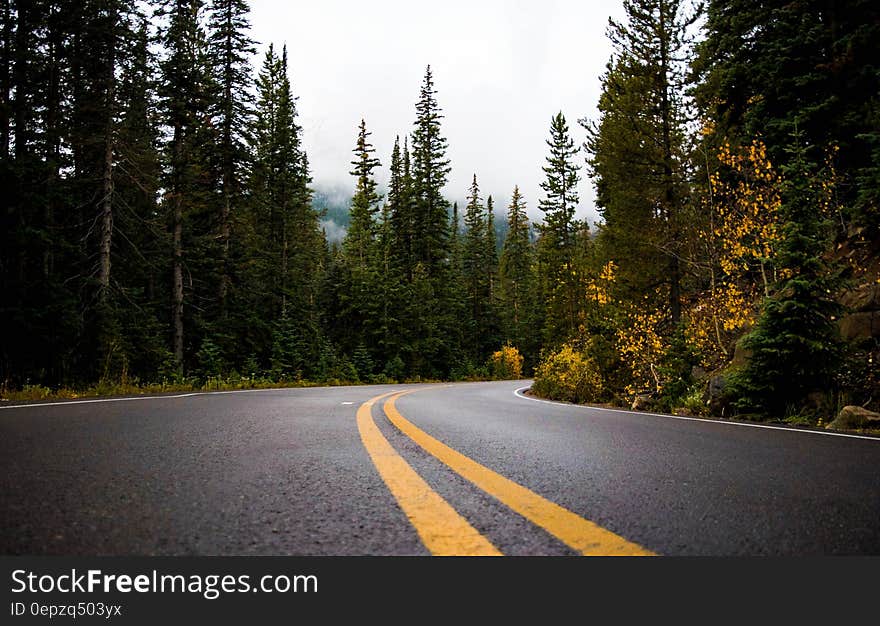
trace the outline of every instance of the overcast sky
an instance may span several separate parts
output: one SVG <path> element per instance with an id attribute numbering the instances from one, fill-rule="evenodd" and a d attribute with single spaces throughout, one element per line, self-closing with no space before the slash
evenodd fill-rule
<path id="1" fill-rule="evenodd" d="M 621 0 L 444 0 L 432 3 L 398 0 L 288 2 L 279 0 L 251 0 L 252 37 L 258 41 L 260 60 L 268 44 L 287 44 L 290 73 L 315 185 L 354 187 L 350 164 L 359 122 L 364 117 L 383 167 L 377 177 L 384 185 L 395 136 L 410 134 L 415 117 L 415 104 L 427 64 L 432 65 L 438 101 L 445 116 L 441 130 L 448 140 L 452 171 L 444 194 L 451 199 L 463 199 L 476 172 L 483 195 L 494 195 L 498 212 L 505 212 L 513 186 L 519 184 L 533 219 L 541 219 L 537 207 L 551 117 L 561 109 L 578 146 L 586 137 L 577 119 L 595 116 L 602 75 L 611 50 L 605 34 L 609 16 L 622 16 Z M 593 187 L 583 172 L 579 217 L 595 221 Z"/>

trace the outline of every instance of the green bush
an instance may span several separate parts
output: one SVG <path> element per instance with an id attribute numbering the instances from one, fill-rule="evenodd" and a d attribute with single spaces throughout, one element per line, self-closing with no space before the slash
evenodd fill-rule
<path id="1" fill-rule="evenodd" d="M 679 400 L 679 407 L 690 415 L 706 416 L 710 413 L 707 405 L 703 398 L 703 392 L 701 388 L 696 388 Z"/>

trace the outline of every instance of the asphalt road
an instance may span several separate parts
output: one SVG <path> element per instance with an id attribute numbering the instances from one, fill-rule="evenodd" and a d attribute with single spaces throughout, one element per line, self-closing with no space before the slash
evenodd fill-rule
<path id="1" fill-rule="evenodd" d="M 666 555 L 880 555 L 880 441 L 590 408 L 542 402 L 514 394 L 527 383 L 517 382 L 313 388 L 0 408 L 0 555 L 426 555 L 438 552 L 438 545 L 467 547 L 458 530 L 443 532 L 453 518 L 484 549 L 508 555 L 572 555 L 620 547 L 621 553 L 645 552 Z M 389 421 L 384 398 L 361 410 L 363 403 L 392 391 L 411 391 L 394 402 L 406 428 Z"/>

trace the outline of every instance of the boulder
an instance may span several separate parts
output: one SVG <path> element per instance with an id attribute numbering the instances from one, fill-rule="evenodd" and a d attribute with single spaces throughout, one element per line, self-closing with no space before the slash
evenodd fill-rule
<path id="1" fill-rule="evenodd" d="M 880 284 L 872 284 L 864 284 L 844 293 L 840 298 L 840 303 L 851 312 L 864 312 L 880 310 Z"/>
<path id="2" fill-rule="evenodd" d="M 707 372 L 702 366 L 694 365 L 691 370 L 691 376 L 694 380 L 702 382 L 709 376 Z"/>
<path id="3" fill-rule="evenodd" d="M 715 375 L 709 379 L 704 392 L 703 400 L 708 407 L 711 414 L 716 415 L 723 415 L 725 409 L 729 403 L 729 398 L 724 394 L 727 386 L 727 378 L 723 375 Z"/>
<path id="4" fill-rule="evenodd" d="M 740 339 L 735 345 L 733 357 L 731 361 L 731 367 L 738 368 L 744 366 L 751 357 L 754 351 L 749 348 L 744 347 L 742 339 Z"/>
<path id="5" fill-rule="evenodd" d="M 859 340 L 880 337 L 880 311 L 862 311 L 842 316 L 839 322 L 839 328 L 841 337 L 845 340 Z"/>
<path id="6" fill-rule="evenodd" d="M 846 430 L 870 428 L 876 428 L 880 429 L 880 413 L 876 413 L 859 406 L 845 406 L 838 414 L 834 421 L 826 426 L 827 429 Z"/>

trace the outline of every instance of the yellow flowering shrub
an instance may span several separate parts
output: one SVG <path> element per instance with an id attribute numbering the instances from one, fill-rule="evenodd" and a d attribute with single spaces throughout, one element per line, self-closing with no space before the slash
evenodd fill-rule
<path id="1" fill-rule="evenodd" d="M 726 276 L 737 278 L 757 266 L 760 270 L 765 292 L 772 279 L 768 275 L 780 238 L 782 195 L 782 177 L 775 170 L 767 155 L 764 143 L 756 140 L 746 147 L 734 151 L 728 143 L 721 147 L 717 155 L 720 166 L 728 174 L 724 178 L 718 170 L 710 176 L 710 182 L 714 215 L 712 227 L 719 251 L 719 263 L 722 271 Z"/>
<path id="2" fill-rule="evenodd" d="M 665 313 L 661 311 L 643 311 L 632 308 L 626 316 L 626 322 L 619 327 L 616 332 L 617 348 L 623 362 L 627 364 L 630 370 L 630 382 L 626 387 L 627 394 L 633 396 L 643 391 L 650 390 L 660 391 L 661 385 L 657 369 L 665 353 L 667 347 L 663 337 L 657 330 L 663 321 Z"/>
<path id="3" fill-rule="evenodd" d="M 755 320 L 762 295 L 768 294 L 770 285 L 780 276 L 774 264 L 777 248 L 781 238 L 783 179 L 770 161 L 764 143 L 757 139 L 747 146 L 735 147 L 726 142 L 717 153 L 717 168 L 709 176 L 709 194 L 705 200 L 709 221 L 700 237 L 713 261 L 708 289 L 692 303 L 685 315 L 685 336 L 689 344 L 696 348 L 702 356 L 702 364 L 709 368 L 717 367 L 729 358 L 729 348 L 734 338 L 742 334 Z"/>
<path id="4" fill-rule="evenodd" d="M 599 305 L 606 305 L 611 303 L 611 299 L 609 295 L 609 289 L 614 281 L 616 265 L 613 261 L 608 261 L 603 267 L 596 278 L 588 280 L 587 285 L 587 298 Z"/>
<path id="5" fill-rule="evenodd" d="M 493 378 L 497 380 L 505 380 L 518 379 L 522 378 L 523 357 L 516 347 L 507 344 L 497 351 L 492 354 L 489 360 L 489 365 Z"/>
<path id="6" fill-rule="evenodd" d="M 537 367 L 532 389 L 538 395 L 550 399 L 581 403 L 598 401 L 602 397 L 603 381 L 596 363 L 587 355 L 575 349 L 571 344 L 567 343 L 562 348 L 546 357 Z"/>

